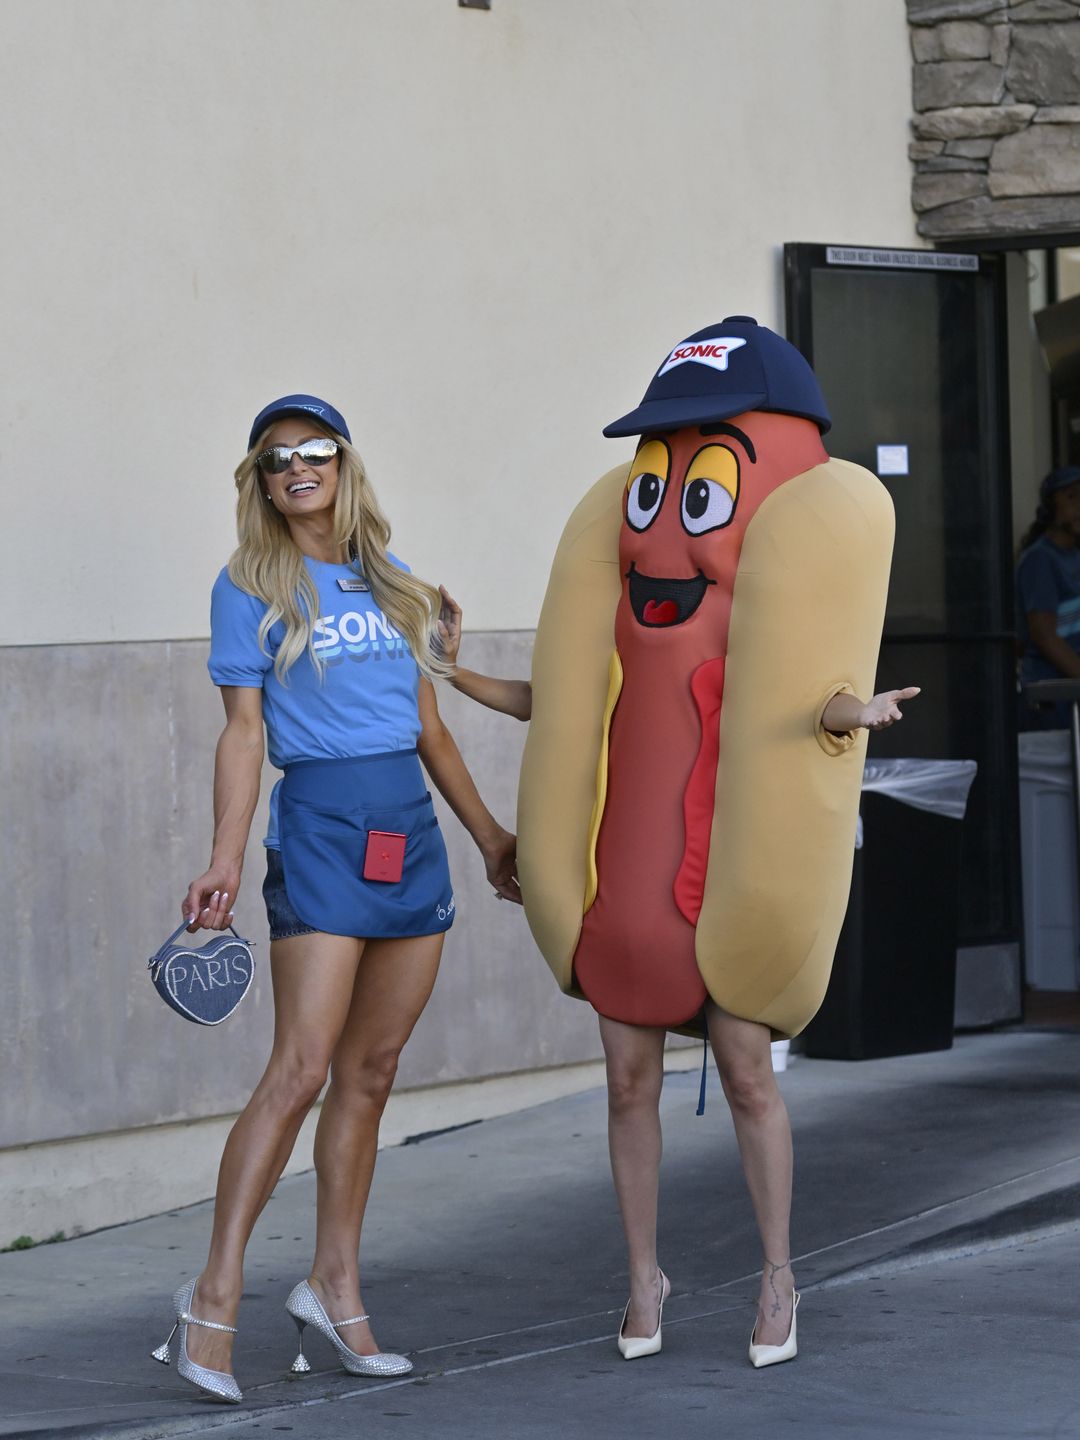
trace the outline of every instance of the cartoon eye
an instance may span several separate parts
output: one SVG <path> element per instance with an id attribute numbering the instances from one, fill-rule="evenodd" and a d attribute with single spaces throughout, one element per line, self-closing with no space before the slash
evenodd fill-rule
<path id="1" fill-rule="evenodd" d="M 627 520 L 631 527 L 639 532 L 649 527 L 658 514 L 663 498 L 667 482 L 658 475 L 651 473 L 645 473 L 637 476 L 630 485 L 627 500 Z"/>
<path id="2" fill-rule="evenodd" d="M 735 501 L 728 489 L 716 481 L 698 477 L 684 486 L 682 501 L 682 521 L 685 529 L 692 535 L 698 535 L 729 524 L 735 509 Z"/>

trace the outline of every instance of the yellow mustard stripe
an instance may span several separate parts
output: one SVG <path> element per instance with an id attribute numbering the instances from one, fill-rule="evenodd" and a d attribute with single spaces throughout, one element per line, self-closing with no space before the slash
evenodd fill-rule
<path id="1" fill-rule="evenodd" d="M 587 913 L 595 900 L 598 888 L 598 876 L 596 860 L 597 842 L 606 802 L 608 775 L 609 740 L 611 719 L 623 685 L 623 668 L 617 651 L 613 651 L 609 668 L 609 689 L 604 711 L 601 747 L 597 767 L 596 794 L 589 826 L 587 850 L 587 880 L 583 911 Z"/>

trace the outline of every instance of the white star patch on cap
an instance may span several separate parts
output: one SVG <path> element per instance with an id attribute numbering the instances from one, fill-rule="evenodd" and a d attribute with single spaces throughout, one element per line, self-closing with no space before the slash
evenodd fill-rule
<path id="1" fill-rule="evenodd" d="M 662 375 L 682 364 L 689 363 L 703 364 L 720 371 L 727 371 L 729 354 L 747 343 L 744 338 L 720 336 L 701 341 L 682 343 L 673 350 L 657 374 Z"/>

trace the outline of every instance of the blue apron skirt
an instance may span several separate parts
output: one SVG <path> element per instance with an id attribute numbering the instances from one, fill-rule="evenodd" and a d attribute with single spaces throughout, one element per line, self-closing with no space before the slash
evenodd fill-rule
<path id="1" fill-rule="evenodd" d="M 322 932 L 362 938 L 400 938 L 445 932 L 453 922 L 455 907 L 445 847 L 416 752 L 412 749 L 352 758 L 299 761 L 286 766 L 279 794 L 280 845 L 286 892 L 291 906 L 304 924 Z M 371 830 L 406 836 L 401 879 L 390 881 L 364 879 L 365 858 Z"/>

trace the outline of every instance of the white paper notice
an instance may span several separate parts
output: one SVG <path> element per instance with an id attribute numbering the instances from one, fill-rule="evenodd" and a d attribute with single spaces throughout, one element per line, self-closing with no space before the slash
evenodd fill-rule
<path id="1" fill-rule="evenodd" d="M 908 446 L 903 444 L 877 445 L 877 464 L 876 469 L 879 476 L 892 475 L 909 475 Z"/>

